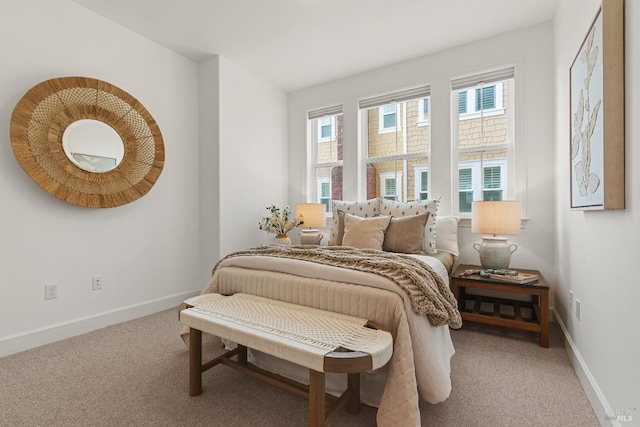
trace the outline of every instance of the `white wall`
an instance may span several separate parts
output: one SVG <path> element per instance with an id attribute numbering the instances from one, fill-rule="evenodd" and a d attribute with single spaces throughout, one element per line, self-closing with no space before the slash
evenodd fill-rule
<path id="1" fill-rule="evenodd" d="M 271 204 L 282 206 L 288 204 L 287 195 L 288 172 L 287 167 L 287 97 L 285 93 L 257 76 L 237 66 L 224 58 L 220 58 L 220 134 L 221 142 L 220 157 L 220 213 L 221 219 L 220 252 L 222 256 L 236 250 L 244 249 L 262 242 L 272 242 L 274 237 L 258 229 L 258 224 L 261 218 L 267 214 L 266 207 Z"/>
<path id="2" fill-rule="evenodd" d="M 640 236 L 640 215 L 637 209 L 640 204 L 640 152 L 637 148 L 640 130 L 637 118 L 640 112 L 640 8 L 637 1 L 625 1 L 625 75 L 626 94 L 625 129 L 626 151 L 625 155 L 626 209 L 621 211 L 570 211 L 569 174 L 569 143 L 570 139 L 569 100 L 569 69 L 601 4 L 599 0 L 562 0 L 555 20 L 556 142 L 556 169 L 557 261 L 559 272 L 555 309 L 569 337 L 570 350 L 573 354 L 578 371 L 602 422 L 608 410 L 612 411 L 638 408 L 640 393 L 640 369 L 637 361 L 640 350 L 640 338 L 637 303 L 640 298 L 640 280 L 636 275 L 638 240 Z M 575 307 L 569 306 L 568 295 L 571 289 L 574 293 L 574 298 L 581 301 L 581 320 L 577 321 Z M 640 425 L 640 414 L 636 409 L 632 414 L 634 422 L 621 425 Z"/>
<path id="3" fill-rule="evenodd" d="M 3 54 L 3 71 L 0 77 L 0 118 L 6 131 L 0 149 L 0 192 L 4 200 L 0 214 L 0 356 L 171 307 L 203 288 L 217 260 L 230 252 L 273 239 L 257 227 L 269 204 L 287 205 L 287 97 L 283 91 L 221 57 L 212 57 L 198 65 L 68 0 L 3 0 L 0 6 L 0 47 Z M 166 158 L 163 174 L 148 195 L 130 204 L 112 209 L 95 210 L 68 205 L 40 189 L 22 170 L 13 156 L 8 131 L 13 107 L 29 88 L 45 79 L 78 74 L 107 81 L 137 97 L 158 122 L 164 138 Z M 58 283 L 58 299 L 44 301 L 44 284 Z M 103 275 L 104 290 L 92 291 L 91 276 Z"/>
<path id="4" fill-rule="evenodd" d="M 289 203 L 287 199 L 287 98 L 284 92 L 261 78 L 222 57 L 214 57 L 200 64 L 201 95 L 201 149 L 200 153 L 201 181 L 201 277 L 205 284 L 217 260 L 231 252 L 273 241 L 274 236 L 259 230 L 258 223 L 267 212 L 265 207 L 271 204 L 283 206 Z"/>
<path id="5" fill-rule="evenodd" d="M 553 70 L 552 23 L 546 23 L 357 75 L 318 86 L 291 93 L 289 99 L 289 162 L 290 180 L 289 200 L 305 201 L 306 175 L 306 125 L 305 112 L 320 107 L 343 104 L 344 114 L 344 200 L 353 200 L 359 197 L 355 185 L 357 174 L 357 107 L 359 99 L 410 87 L 431 84 L 432 156 L 431 169 L 432 183 L 431 194 L 441 197 L 440 214 L 451 214 L 451 134 L 450 107 L 438 110 L 437 105 L 450 105 L 450 79 L 501 67 L 516 66 L 517 126 L 517 143 L 524 173 L 524 184 L 527 190 L 523 200 L 529 220 L 521 235 L 509 239 L 520 246 L 512 259 L 512 266 L 539 269 L 553 285 L 555 275 L 555 263 L 553 239 L 554 209 L 554 170 L 548 166 L 553 162 Z M 461 262 L 478 263 L 478 255 L 471 245 L 480 240 L 480 236 L 471 234 L 468 224 L 460 229 Z"/>
<path id="6" fill-rule="evenodd" d="M 200 229 L 199 236 L 200 258 L 200 269 L 199 276 L 202 283 L 206 283 L 212 269 L 212 264 L 221 258 L 220 251 L 220 172 L 220 143 L 219 126 L 220 112 L 219 97 L 220 88 L 219 64 L 220 58 L 216 56 L 203 61 L 199 64 L 200 90 L 200 150 L 199 154 L 200 184 L 199 192 L 200 196 Z"/>
<path id="7" fill-rule="evenodd" d="M 68 0 L 3 0 L 0 4 L 0 46 L 3 68 L 0 78 L 0 193 L 3 199 L 0 220 L 0 356 L 108 324 L 173 306 L 202 285 L 198 275 L 198 65 L 107 20 Z M 164 138 L 166 162 L 159 180 L 147 195 L 131 204 L 109 209 L 88 209 L 65 203 L 45 192 L 20 168 L 13 155 L 9 138 L 9 125 L 13 108 L 28 89 L 46 79 L 73 75 L 87 76 L 107 81 L 130 93 L 144 105 L 158 123 Z M 44 284 L 58 283 L 58 299 L 44 301 Z M 94 292 L 90 284 L 92 275 L 103 275 L 104 290 Z"/>

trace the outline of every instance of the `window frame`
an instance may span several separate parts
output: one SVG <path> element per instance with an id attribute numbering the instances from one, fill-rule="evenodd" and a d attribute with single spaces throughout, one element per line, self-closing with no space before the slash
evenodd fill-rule
<path id="1" fill-rule="evenodd" d="M 331 115 L 333 116 L 328 116 L 319 118 L 318 120 L 330 119 L 328 124 L 323 124 L 319 121 L 317 128 L 317 141 L 318 143 L 334 141 L 336 137 L 335 126 L 335 115 Z M 322 136 L 322 128 L 327 125 L 330 126 L 330 134 L 327 138 Z"/>
<path id="2" fill-rule="evenodd" d="M 331 213 L 332 200 L 331 187 L 331 179 L 327 177 L 316 177 L 316 203 L 323 203 L 322 200 L 324 199 L 328 199 L 328 204 L 324 204 L 328 207 L 326 209 L 326 213 Z M 322 197 L 322 186 L 327 183 L 329 187 L 329 193 L 328 197 Z"/>
<path id="3" fill-rule="evenodd" d="M 428 200 L 430 183 L 429 170 L 428 165 L 417 165 L 413 166 L 414 172 L 414 195 L 416 196 L 416 200 Z M 426 199 L 422 199 L 421 195 L 423 194 L 422 185 L 422 173 L 427 173 L 427 184 L 426 195 L 427 195 Z"/>
<path id="4" fill-rule="evenodd" d="M 387 172 L 379 173 L 380 197 L 389 200 L 397 201 L 402 200 L 402 196 L 403 192 L 402 190 L 404 186 L 402 185 L 404 181 L 402 172 L 395 171 L 393 172 Z M 396 181 L 395 184 L 396 194 L 394 195 L 394 199 L 388 199 L 388 195 L 386 193 L 386 180 L 394 179 Z M 382 193 L 384 189 L 384 194 Z"/>
<path id="5" fill-rule="evenodd" d="M 452 154 L 451 159 L 451 209 L 453 215 L 458 215 L 467 222 L 471 216 L 469 212 L 460 212 L 459 195 L 459 157 L 462 152 L 477 153 L 506 150 L 506 169 L 500 179 L 506 179 L 503 196 L 503 200 L 515 200 L 522 197 L 525 186 L 524 177 L 526 173 L 526 166 L 522 155 L 523 151 L 520 132 L 516 127 L 516 122 L 520 120 L 520 110 L 519 106 L 522 101 L 517 98 L 517 94 L 521 92 L 521 81 L 517 78 L 514 66 L 459 79 L 451 79 L 451 120 L 452 124 L 451 145 Z M 496 91 L 497 108 L 474 113 L 480 119 L 507 112 L 507 137 L 505 143 L 481 147 L 460 148 L 458 130 L 460 126 L 460 121 L 473 116 L 459 113 L 458 94 L 462 91 L 468 92 L 477 87 L 495 85 L 501 89 Z M 472 102 L 467 98 L 467 105 L 475 106 L 475 94 Z M 501 83 L 507 84 L 506 97 Z M 526 211 L 523 203 L 523 217 Z M 504 108 L 504 101 L 506 103 L 508 110 Z M 484 159 L 485 163 L 493 159 Z"/>
<path id="6" fill-rule="evenodd" d="M 395 132 L 402 129 L 402 125 L 399 122 L 399 111 L 400 113 L 399 103 L 395 103 L 393 104 L 388 104 L 378 107 L 378 133 L 381 134 L 386 133 Z M 395 114 L 395 122 L 394 126 L 390 127 L 384 127 L 384 117 L 391 114 Z M 391 106 L 395 106 L 395 112 L 385 112 L 384 109 Z"/>
<path id="7" fill-rule="evenodd" d="M 486 117 L 504 114 L 505 111 L 504 106 L 504 92 L 502 84 L 493 83 L 480 86 L 475 86 L 464 90 L 466 93 L 466 112 L 462 113 L 459 112 L 459 100 L 458 103 L 458 110 L 459 120 L 464 120 L 480 118 L 481 116 Z M 494 108 L 477 109 L 477 103 L 478 101 L 476 92 L 477 88 L 482 90 L 492 86 L 496 87 L 494 94 L 495 100 L 495 104 Z M 458 91 L 460 94 L 462 91 Z M 502 83 L 503 81 L 498 82 Z"/>
<path id="8" fill-rule="evenodd" d="M 429 125 L 430 117 L 431 102 L 430 97 L 425 97 L 417 100 L 418 102 L 418 119 L 417 126 L 425 126 Z M 427 112 L 425 113 L 424 109 L 425 101 L 427 101 Z"/>
<path id="9" fill-rule="evenodd" d="M 494 167 L 500 167 L 501 171 L 500 180 L 500 189 L 503 193 L 502 200 L 508 200 L 509 195 L 507 187 L 508 166 L 508 162 L 507 158 L 495 158 L 497 159 L 474 160 L 459 162 L 458 171 L 458 177 L 461 169 L 471 169 L 471 192 L 473 201 L 484 200 L 484 191 L 494 191 L 497 189 L 485 189 L 483 176 L 485 168 Z M 459 187 L 459 178 L 458 178 L 457 195 L 456 202 L 458 205 L 458 213 L 462 215 L 465 214 L 471 214 L 471 211 L 467 211 L 461 212 L 459 205 L 459 195 L 462 192 Z M 469 190 L 464 191 L 469 193 Z"/>
<path id="10" fill-rule="evenodd" d="M 332 215 L 331 209 L 334 193 L 334 183 L 332 177 L 333 169 L 337 167 L 343 167 L 343 159 L 320 162 L 318 155 L 321 146 L 327 148 L 326 142 L 335 143 L 339 143 L 336 126 L 337 126 L 337 117 L 343 114 L 343 107 L 341 104 L 314 110 L 309 110 L 306 115 L 307 131 L 307 141 L 306 145 L 309 149 L 308 158 L 308 168 L 306 186 L 307 190 L 305 198 L 307 202 L 318 203 L 322 203 L 322 183 L 329 183 L 329 203 L 327 215 L 329 221 Z M 331 129 L 331 138 L 322 138 L 321 129 L 321 119 L 325 117 L 330 117 Z M 325 168 L 330 169 L 329 176 L 318 176 L 318 171 Z M 336 152 L 336 157 L 330 156 L 332 160 L 339 157 L 339 152 Z M 329 146 L 330 153 L 333 146 Z M 340 185 L 344 185 L 343 181 Z"/>

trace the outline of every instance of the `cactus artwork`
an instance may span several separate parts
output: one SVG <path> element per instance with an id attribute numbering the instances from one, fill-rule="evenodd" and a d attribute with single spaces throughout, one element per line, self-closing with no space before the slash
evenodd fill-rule
<path id="1" fill-rule="evenodd" d="M 602 196 L 601 181 L 603 164 L 602 151 L 602 87 L 602 21 L 599 15 L 589 32 L 571 69 L 571 89 L 572 123 L 571 154 L 572 176 L 572 207 L 599 204 Z"/>

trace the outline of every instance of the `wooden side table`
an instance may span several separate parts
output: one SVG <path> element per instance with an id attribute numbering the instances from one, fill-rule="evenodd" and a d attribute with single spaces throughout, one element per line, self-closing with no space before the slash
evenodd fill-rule
<path id="1" fill-rule="evenodd" d="M 538 270 L 517 270 L 523 272 L 536 274 L 540 277 L 537 282 L 525 284 L 515 284 L 482 277 L 476 274 L 472 275 L 462 275 L 466 270 L 483 268 L 475 265 L 460 265 L 452 275 L 451 280 L 452 291 L 458 303 L 458 307 L 463 320 L 524 330 L 540 333 L 540 346 L 549 348 L 549 285 Z M 531 301 L 522 301 L 511 299 L 467 294 L 466 290 L 470 288 L 499 291 L 507 293 L 531 295 Z M 529 308 L 532 316 L 523 316 L 522 308 Z M 512 307 L 513 314 L 503 312 L 502 307 Z M 483 309 L 487 304 L 493 308 L 489 312 Z"/>

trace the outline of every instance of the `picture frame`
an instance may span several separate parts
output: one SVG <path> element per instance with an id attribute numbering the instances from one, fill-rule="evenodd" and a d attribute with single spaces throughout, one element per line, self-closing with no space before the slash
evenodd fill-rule
<path id="1" fill-rule="evenodd" d="M 602 0 L 602 4 L 586 35 L 570 68 L 570 165 L 571 209 L 592 210 L 625 209 L 625 187 L 624 176 L 625 172 L 624 101 L 624 0 Z"/>

